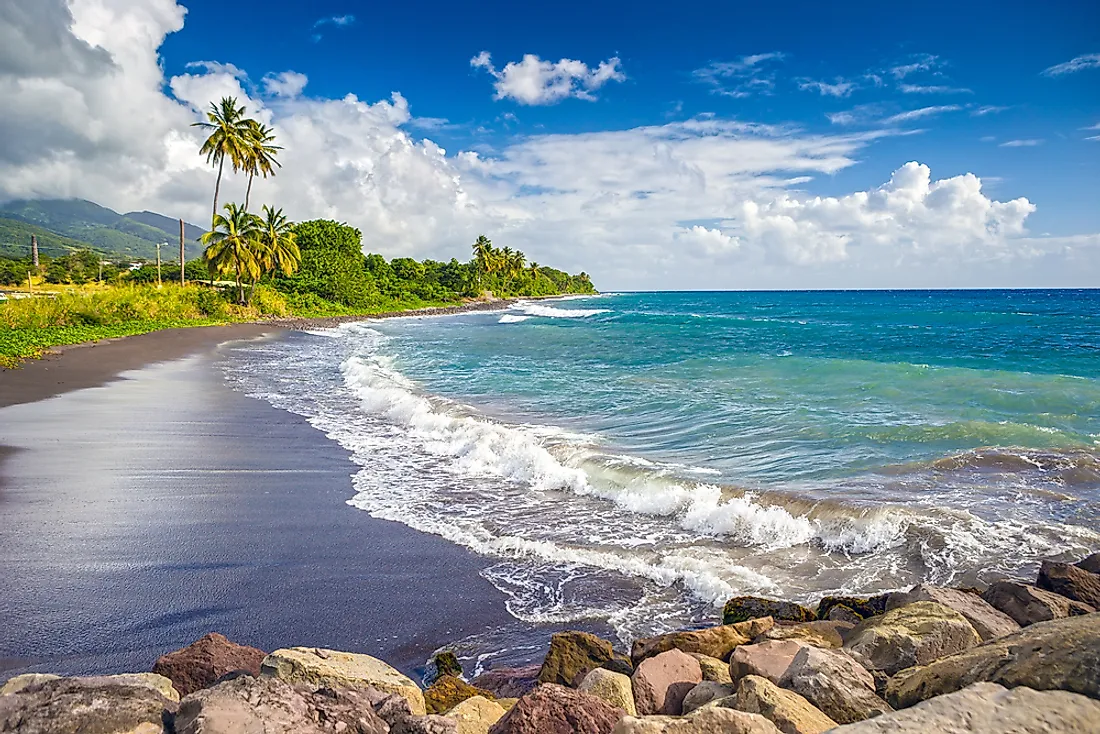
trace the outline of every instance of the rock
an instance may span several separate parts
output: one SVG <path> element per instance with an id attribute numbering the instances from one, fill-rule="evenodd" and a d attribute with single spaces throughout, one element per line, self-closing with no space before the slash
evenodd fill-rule
<path id="1" fill-rule="evenodd" d="M 576 631 L 552 634 L 550 648 L 544 660 L 538 675 L 538 681 L 568 686 L 573 686 L 590 671 L 615 658 L 611 643 L 589 633 Z"/>
<path id="2" fill-rule="evenodd" d="M 992 606 L 1010 617 L 1023 627 L 1034 623 L 1094 612 L 1093 608 L 1088 605 L 1065 598 L 1058 594 L 1025 584 L 1011 581 L 1001 581 L 993 584 L 983 593 L 982 598 Z"/>
<path id="3" fill-rule="evenodd" d="M 422 715 L 426 713 L 424 698 L 419 686 L 410 679 L 382 661 L 367 655 L 315 648 L 297 647 L 274 651 L 263 659 L 261 666 L 261 674 L 275 677 L 288 682 L 303 682 L 319 686 L 353 688 L 372 687 L 384 693 L 394 693 L 407 698 L 413 715 Z"/>
<path id="4" fill-rule="evenodd" d="M 456 706 L 446 716 L 455 720 L 457 724 L 457 734 L 486 734 L 491 727 L 505 715 L 506 710 L 496 702 L 480 696 L 474 696 L 464 700 Z"/>
<path id="5" fill-rule="evenodd" d="M 890 611 L 881 616 L 869 618 L 853 629 L 848 637 L 844 647 L 863 655 L 874 669 L 882 670 L 890 675 L 913 665 L 923 665 L 952 654 L 960 652 L 981 643 L 981 639 L 965 617 L 944 605 L 933 602 L 917 602 Z"/>
<path id="6" fill-rule="evenodd" d="M 577 689 L 603 700 L 612 706 L 621 709 L 626 713 L 632 715 L 637 715 L 634 699 L 632 683 L 630 677 L 604 668 L 598 668 L 588 673 Z"/>
<path id="7" fill-rule="evenodd" d="M 624 655 L 614 652 L 615 657 L 601 665 L 600 668 L 625 675 L 629 678 L 633 673 L 634 668 L 631 660 Z"/>
<path id="8" fill-rule="evenodd" d="M 1093 553 L 1074 565 L 1092 573 L 1100 574 L 1100 553 Z"/>
<path id="9" fill-rule="evenodd" d="M 841 723 L 852 723 L 892 710 L 890 706 L 875 693 L 875 683 L 872 674 L 843 652 L 807 646 L 799 650 L 781 681 L 780 685 L 799 694 L 836 722 Z"/>
<path id="10" fill-rule="evenodd" d="M 814 611 L 795 603 L 750 596 L 738 596 L 727 601 L 723 609 L 723 623 L 727 625 L 770 616 L 775 620 L 782 620 L 798 622 L 805 622 L 817 619 Z"/>
<path id="11" fill-rule="evenodd" d="M 57 678 L 38 681 L 10 694 L 0 696 L 0 731 L 24 734 L 160 734 L 169 730 L 166 725 L 177 708 L 176 701 L 164 695 L 155 684 L 136 676 L 117 676 Z M 169 680 L 163 679 L 167 688 L 175 692 Z"/>
<path id="12" fill-rule="evenodd" d="M 372 704 L 384 694 L 373 690 L 324 688 L 314 691 L 311 686 L 295 686 L 275 678 L 241 676 L 188 695 L 181 703 L 174 724 L 175 734 L 231 734 L 256 732 L 266 734 L 319 734 L 323 732 L 342 731 L 351 734 L 386 734 L 390 729 L 389 725 L 373 711 Z"/>
<path id="13" fill-rule="evenodd" d="M 615 726 L 612 734 L 779 734 L 779 730 L 769 721 L 760 715 L 743 712 L 730 708 L 708 706 L 697 710 L 684 717 L 660 716 L 649 716 L 640 718 L 624 717 Z"/>
<path id="14" fill-rule="evenodd" d="M 790 691 L 782 689 L 771 681 L 759 676 L 749 675 L 739 680 L 735 701 L 735 708 L 744 712 L 760 714 L 775 724 L 778 729 L 786 734 L 819 734 L 836 726 L 836 722 L 827 716 L 801 696 Z"/>
<path id="15" fill-rule="evenodd" d="M 386 694 L 369 687 L 361 690 L 362 694 L 378 701 L 373 704 L 375 712 L 389 727 L 389 734 L 457 734 L 458 721 L 439 715 L 417 715 L 412 711 L 409 700 L 397 693 Z"/>
<path id="16" fill-rule="evenodd" d="M 898 708 L 911 706 L 923 700 L 959 690 L 976 682 L 992 682 L 1008 687 L 1025 686 L 1039 690 L 1062 689 L 1100 699 L 1100 613 L 1034 623 L 1013 634 L 992 640 L 972 649 L 943 659 L 926 666 L 904 671 L 892 677 L 887 688 L 887 699 Z"/>
<path id="17" fill-rule="evenodd" d="M 920 601 L 936 602 L 956 611 L 966 619 L 984 641 L 1020 630 L 1020 626 L 1015 620 L 993 607 L 979 596 L 966 591 L 923 584 L 918 584 L 908 591 L 891 594 L 887 605 L 888 611 Z"/>
<path id="18" fill-rule="evenodd" d="M 687 714 L 713 701 L 731 696 L 736 693 L 736 687 L 729 683 L 721 683 L 704 680 L 689 691 L 682 703 L 682 714 Z"/>
<path id="19" fill-rule="evenodd" d="M 58 679 L 60 676 L 49 674 L 30 673 L 15 676 L 6 681 L 0 689 L 0 695 L 14 694 L 24 689 L 42 682 Z"/>
<path id="20" fill-rule="evenodd" d="M 732 683 L 729 671 L 729 665 L 720 659 L 699 653 L 688 653 L 700 663 L 704 682 L 711 681 L 721 683 Z"/>
<path id="21" fill-rule="evenodd" d="M 457 678 L 463 678 L 463 669 L 454 652 L 446 650 L 435 653 L 431 660 L 431 666 L 433 670 L 433 674 L 431 678 L 431 682 L 442 676 L 448 675 Z"/>
<path id="22" fill-rule="evenodd" d="M 803 641 L 813 646 L 825 648 L 840 648 L 844 642 L 844 636 L 856 625 L 847 622 L 822 620 L 796 624 L 778 624 L 753 640 L 759 642 L 766 640 L 794 639 Z"/>
<path id="23" fill-rule="evenodd" d="M 763 677 L 777 684 L 798 652 L 807 643 L 797 640 L 767 640 L 761 643 L 740 646 L 734 650 L 730 660 L 729 671 L 732 682 L 751 675 Z"/>
<path id="24" fill-rule="evenodd" d="M 623 715 L 622 711 L 589 694 L 555 684 L 541 684 L 522 698 L 489 730 L 491 734 L 608 734 Z"/>
<path id="25" fill-rule="evenodd" d="M 702 681 L 702 674 L 700 664 L 689 655 L 677 649 L 672 649 L 642 661 L 636 668 L 632 679 L 635 701 L 638 713 L 644 715 L 657 714 L 680 715 L 684 698 L 693 687 Z"/>
<path id="26" fill-rule="evenodd" d="M 635 666 L 647 658 L 675 648 L 687 653 L 698 653 L 726 661 L 733 649 L 738 645 L 747 644 L 760 635 L 768 631 L 775 623 L 769 616 L 741 622 L 696 630 L 680 631 L 653 637 L 638 639 L 632 644 L 631 657 Z"/>
<path id="27" fill-rule="evenodd" d="M 1086 604 L 1095 609 L 1100 608 L 1100 575 L 1070 564 L 1047 561 L 1043 561 L 1040 568 L 1037 584 L 1040 588 L 1053 592 L 1072 600 Z"/>
<path id="28" fill-rule="evenodd" d="M 153 665 L 153 672 L 169 678 L 181 697 L 192 692 L 212 685 L 225 674 L 235 671 L 246 671 L 254 676 L 258 676 L 265 653 L 258 649 L 233 643 L 220 633 L 210 633 L 184 648 L 162 655 Z"/>
<path id="29" fill-rule="evenodd" d="M 888 594 L 881 594 L 876 596 L 866 597 L 836 596 L 823 597 L 817 606 L 816 618 L 820 620 L 835 619 L 829 615 L 833 608 L 843 606 L 855 614 L 858 618 L 855 622 L 875 616 L 884 614 L 887 610 Z"/>
<path id="30" fill-rule="evenodd" d="M 475 696 L 480 696 L 489 700 L 495 699 L 495 695 L 486 690 L 477 688 L 456 677 L 449 675 L 444 675 L 437 678 L 431 686 L 423 692 L 426 712 L 430 714 L 441 714 L 450 710 L 462 701 Z"/>
<path id="31" fill-rule="evenodd" d="M 856 624 L 863 620 L 863 617 L 846 605 L 842 604 L 838 604 L 831 607 L 825 618 L 830 621 L 838 621 Z"/>
<path id="32" fill-rule="evenodd" d="M 1062 691 L 1039 692 L 1026 687 L 1008 689 L 992 683 L 976 683 L 960 691 L 936 697 L 904 710 L 883 715 L 877 718 L 835 729 L 835 734 L 925 734 L 930 731 L 939 734 L 1002 734 L 1006 732 L 1018 732 L 1022 734 L 1095 732 L 1100 718 L 1100 703 L 1084 696 Z"/>
<path id="33" fill-rule="evenodd" d="M 474 686 L 491 692 L 500 699 L 509 698 L 519 698 L 534 689 L 538 682 L 538 675 L 541 668 L 540 664 L 516 668 L 497 668 L 489 670 L 474 678 L 470 683 Z"/>

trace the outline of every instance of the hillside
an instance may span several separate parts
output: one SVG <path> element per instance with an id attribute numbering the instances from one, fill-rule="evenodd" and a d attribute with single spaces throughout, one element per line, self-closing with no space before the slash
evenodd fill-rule
<path id="1" fill-rule="evenodd" d="M 161 256 L 171 260 L 178 246 L 178 221 L 148 211 L 125 215 L 85 200 L 56 200 L 14 201 L 0 205 L 0 218 L 14 220 L 46 230 L 65 239 L 78 242 L 80 246 L 129 258 L 152 259 L 156 257 L 156 243 L 167 242 L 169 247 Z M 187 258 L 197 258 L 203 250 L 197 239 L 203 231 L 193 225 L 185 225 Z M 29 247 L 29 233 L 23 240 L 23 247 Z"/>
<path id="2" fill-rule="evenodd" d="M 42 227 L 17 220 L 0 217 L 0 256 L 19 258 L 28 256 L 31 251 L 31 236 L 37 236 L 40 254 L 55 257 L 63 256 L 75 250 L 87 249 L 100 250 L 86 242 L 58 234 Z"/>

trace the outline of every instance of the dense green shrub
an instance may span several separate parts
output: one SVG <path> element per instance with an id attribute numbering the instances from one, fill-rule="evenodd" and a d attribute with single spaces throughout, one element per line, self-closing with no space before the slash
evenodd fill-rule
<path id="1" fill-rule="evenodd" d="M 369 307 L 378 294 L 369 276 L 361 249 L 361 233 L 356 228 L 323 219 L 298 223 L 294 228 L 302 258 L 299 271 L 290 277 L 278 276 L 274 281 L 276 288 L 287 293 L 311 293 L 324 300 L 352 307 Z"/>
<path id="2" fill-rule="evenodd" d="M 29 261 L 3 258 L 0 258 L 0 285 L 10 286 L 15 285 L 26 284 L 28 274 L 31 268 L 31 264 Z"/>

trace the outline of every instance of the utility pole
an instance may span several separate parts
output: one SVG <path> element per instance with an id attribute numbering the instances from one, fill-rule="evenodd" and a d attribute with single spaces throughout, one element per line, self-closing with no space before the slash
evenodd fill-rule
<path id="1" fill-rule="evenodd" d="M 179 221 L 179 252 L 180 274 L 180 283 L 182 287 L 186 284 L 185 273 L 185 243 L 184 222 L 181 218 Z"/>
<path id="2" fill-rule="evenodd" d="M 32 262 L 33 266 L 36 271 L 39 267 L 39 257 L 38 244 L 36 235 L 32 235 L 32 240 L 31 244 L 32 250 Z"/>
<path id="3" fill-rule="evenodd" d="M 161 261 L 160 248 L 168 243 L 159 243 L 156 245 L 157 251 L 157 280 L 158 288 L 162 288 L 161 275 Z"/>

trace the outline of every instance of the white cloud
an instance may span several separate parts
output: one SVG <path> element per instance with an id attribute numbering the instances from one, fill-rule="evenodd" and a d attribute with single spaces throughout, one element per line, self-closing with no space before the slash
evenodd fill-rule
<path id="1" fill-rule="evenodd" d="M 932 71 L 945 65 L 937 56 L 929 54 L 916 54 L 909 57 L 906 63 L 902 63 L 894 66 L 887 69 L 887 73 L 891 74 L 896 80 L 901 80 L 915 73 L 926 72 Z"/>
<path id="2" fill-rule="evenodd" d="M 882 120 L 882 124 L 893 125 L 950 112 L 958 111 L 964 108 L 958 105 L 939 105 L 937 106 L 931 106 L 905 111 L 888 117 Z"/>
<path id="3" fill-rule="evenodd" d="M 951 284 L 991 285 L 990 264 L 1030 256 L 1061 280 L 1095 276 L 1095 238 L 1054 241 L 1025 235 L 1024 222 L 1034 208 L 1025 198 L 1001 203 L 984 195 L 978 178 L 970 174 L 936 181 L 925 165 L 906 164 L 884 186 L 834 197 L 815 197 L 796 189 L 856 165 L 868 146 L 895 131 L 821 135 L 790 128 L 706 117 L 622 130 L 520 137 L 490 153 L 445 150 L 408 132 L 415 120 L 403 95 L 372 103 L 350 95 L 337 99 L 296 96 L 260 97 L 239 68 L 207 64 L 166 80 L 156 52 L 165 35 L 181 27 L 185 11 L 171 0 L 73 0 L 71 18 L 62 0 L 8 0 L 0 14 L 16 3 L 20 13 L 0 17 L 8 45 L 0 45 L 0 198 L 73 196 L 91 199 L 119 210 L 148 209 L 202 223 L 208 218 L 215 173 L 197 153 L 201 133 L 190 126 L 211 101 L 229 93 L 276 130 L 283 169 L 254 186 L 253 202 L 282 205 L 295 220 L 326 216 L 360 227 L 366 247 L 390 256 L 468 257 L 469 244 L 480 232 L 527 253 L 529 258 L 574 271 L 587 269 L 604 288 L 774 287 L 946 285 L 956 274 L 974 279 Z M 229 174 L 223 184 L 222 201 L 242 200 L 245 180 Z M 8 50 L 35 49 L 29 57 Z"/>
<path id="4" fill-rule="evenodd" d="M 1084 127 L 1079 129 L 1088 131 L 1095 130 L 1100 130 L 1100 123 L 1096 124 L 1091 126 Z"/>
<path id="5" fill-rule="evenodd" d="M 859 87 L 856 83 L 838 77 L 831 83 L 807 79 L 798 80 L 799 89 L 806 91 L 817 91 L 823 96 L 846 97 Z"/>
<path id="6" fill-rule="evenodd" d="M 1035 147 L 1041 145 L 1044 141 L 1041 139 L 1015 139 L 1001 143 L 999 147 L 1013 148 L 1014 147 Z"/>
<path id="7" fill-rule="evenodd" d="M 1046 76 L 1059 76 L 1076 72 L 1100 67 L 1100 53 L 1096 54 L 1089 54 L 1077 56 L 1069 61 L 1054 65 L 1044 70 L 1042 74 Z"/>
<path id="8" fill-rule="evenodd" d="M 1091 141 L 1100 141 L 1100 135 L 1096 136 L 1089 136 L 1085 138 L 1084 139 L 1084 140 Z"/>
<path id="9" fill-rule="evenodd" d="M 902 83 L 898 87 L 899 91 L 906 94 L 972 94 L 973 90 L 966 88 L 953 87 L 944 85 L 919 85 Z"/>
<path id="10" fill-rule="evenodd" d="M 472 67 L 484 69 L 495 78 L 495 99 L 511 99 L 525 105 L 546 105 L 555 103 L 571 97 L 591 101 L 597 99 L 593 93 L 610 81 L 622 81 L 626 78 L 621 69 L 621 63 L 617 56 L 602 62 L 592 70 L 583 62 L 570 59 L 562 59 L 555 63 L 543 60 L 532 54 L 525 54 L 521 62 L 510 62 L 498 71 L 493 64 L 489 52 L 483 51 L 469 61 Z"/>
<path id="11" fill-rule="evenodd" d="M 973 109 L 970 113 L 971 116 L 985 116 L 991 114 L 997 114 L 1011 108 L 1007 106 L 998 106 L 988 105 Z"/>
<path id="12" fill-rule="evenodd" d="M 777 52 L 742 56 L 737 61 L 713 62 L 693 72 L 693 76 L 699 81 L 712 87 L 712 93 L 737 98 L 747 97 L 756 94 L 770 94 L 775 85 L 774 64 L 784 58 L 785 54 Z"/>
<path id="13" fill-rule="evenodd" d="M 345 27 L 353 24 L 357 18 L 353 15 L 348 14 L 344 15 L 337 15 L 319 18 L 312 27 L 317 28 L 329 25 L 340 27 Z"/>
<path id="14" fill-rule="evenodd" d="M 292 71 L 285 71 L 275 74 L 265 75 L 262 80 L 265 92 L 270 95 L 278 97 L 291 98 L 299 96 L 308 83 L 308 76 Z"/>

